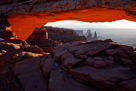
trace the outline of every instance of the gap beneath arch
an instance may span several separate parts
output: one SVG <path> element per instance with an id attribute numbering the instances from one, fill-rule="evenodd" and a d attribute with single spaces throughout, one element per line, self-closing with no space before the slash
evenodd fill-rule
<path id="1" fill-rule="evenodd" d="M 49 26 L 63 28 L 73 29 L 77 31 L 79 35 L 83 35 L 87 37 L 87 32 L 89 33 L 90 31 L 91 35 L 91 37 L 92 39 L 96 30 L 96 32 L 99 40 L 100 39 L 107 39 L 109 38 L 116 42 L 118 42 L 120 44 L 130 45 L 136 47 L 136 22 L 129 21 L 124 19 L 120 20 L 119 20 L 111 22 L 91 22 L 93 23 L 79 21 L 73 20 L 65 20 L 54 22 L 49 22 L 43 26 Z"/>
<path id="2" fill-rule="evenodd" d="M 91 8 L 75 10 L 68 11 L 64 11 L 56 13 L 45 12 L 43 13 L 38 13 L 21 15 L 11 16 L 8 17 L 8 20 L 11 25 L 12 31 L 14 31 L 17 35 L 19 39 L 21 39 L 26 40 L 31 33 L 33 32 L 36 27 L 39 28 L 43 26 L 45 24 L 49 22 L 53 22 L 61 20 L 77 20 L 87 22 L 110 22 L 123 19 L 134 21 L 136 21 L 136 18 L 133 17 L 128 15 L 128 13 L 122 10 L 111 9 L 101 8 L 93 7 L 95 8 L 89 7 Z"/>

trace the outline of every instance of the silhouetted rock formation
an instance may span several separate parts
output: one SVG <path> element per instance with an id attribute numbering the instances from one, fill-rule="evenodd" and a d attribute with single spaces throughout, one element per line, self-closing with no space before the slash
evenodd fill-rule
<path id="1" fill-rule="evenodd" d="M 86 38 L 89 34 L 93 35 L 92 34 L 91 30 L 87 30 L 86 34 L 85 32 L 85 36 Z M 91 37 L 92 39 L 92 36 Z"/>
<path id="2" fill-rule="evenodd" d="M 85 35 L 88 42 L 96 40 L 98 40 L 97 34 L 95 30 L 94 37 L 93 36 L 91 32 L 91 30 L 87 30 L 86 34 Z"/>
<path id="3" fill-rule="evenodd" d="M 92 34 L 90 30 L 87 30 L 86 34 L 85 34 L 87 41 L 92 41 L 92 37 L 93 39 Z"/>
<path id="4" fill-rule="evenodd" d="M 93 40 L 98 40 L 98 39 L 97 35 L 96 30 L 94 34 Z"/>
<path id="5" fill-rule="evenodd" d="M 10 28 L 10 24 L 7 20 L 7 15 L 6 14 L 2 14 L 4 13 L 0 11 L 0 38 L 10 39 L 13 38 L 11 39 L 16 39 L 16 36 L 14 32 L 9 29 L 11 28 L 7 29 L 9 26 Z"/>
<path id="6" fill-rule="evenodd" d="M 10 27 L 10 24 L 7 20 L 7 15 L 3 13 L 5 12 L 1 11 L 0 12 L 0 29 L 6 29 L 6 27 Z"/>
<path id="7" fill-rule="evenodd" d="M 0 37 L 3 38 L 7 38 L 8 39 L 9 38 L 16 39 L 16 37 L 17 37 L 13 31 L 2 29 L 0 29 Z"/>

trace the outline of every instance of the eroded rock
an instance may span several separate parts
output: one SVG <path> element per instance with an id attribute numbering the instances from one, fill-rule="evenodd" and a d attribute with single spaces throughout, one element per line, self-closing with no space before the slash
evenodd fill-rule
<path id="1" fill-rule="evenodd" d="M 21 85 L 22 85 L 22 88 L 26 91 L 46 91 L 47 89 L 47 79 L 45 79 L 41 71 L 39 63 L 41 61 L 37 61 L 41 59 L 39 56 L 39 58 L 35 58 L 27 59 L 23 61 L 19 62 L 14 66 L 13 70 L 15 74 L 15 77 L 19 80 Z"/>
<path id="2" fill-rule="evenodd" d="M 116 43 L 111 40 L 100 40 L 86 43 L 80 42 L 76 42 L 71 44 L 57 45 L 53 52 L 49 54 L 44 54 L 41 48 L 36 46 L 32 46 L 28 44 L 24 41 L 9 38 L 9 39 L 4 38 L 0 38 L 0 90 L 9 91 L 65 91 L 127 91 L 135 91 L 136 77 L 136 65 L 135 67 L 136 61 L 136 53 L 134 48 L 129 46 L 120 45 Z"/>
<path id="3" fill-rule="evenodd" d="M 101 40 L 85 43 L 78 43 L 74 45 L 67 45 L 60 47 L 62 46 L 55 47 L 57 48 L 53 51 L 54 57 L 57 62 L 59 61 L 64 70 L 74 77 L 75 79 L 79 81 L 95 87 L 102 91 L 112 91 L 115 89 L 116 89 L 120 91 L 125 88 L 125 87 L 122 86 L 122 89 L 119 84 L 119 83 L 123 82 L 127 80 L 128 80 L 128 83 L 125 84 L 126 88 L 126 89 L 134 91 L 134 87 L 129 87 L 129 81 L 133 83 L 132 84 L 136 84 L 132 82 L 134 82 L 135 74 L 135 64 L 134 59 L 135 61 L 136 55 L 134 58 L 135 52 L 133 48 L 133 47 L 122 45 L 115 43 L 111 40 L 108 39 L 103 41 Z M 82 61 L 77 62 L 76 59 L 71 60 L 71 55 L 72 57 L 73 58 L 80 58 Z M 65 65 L 64 63 L 65 61 L 68 62 L 70 62 L 69 65 Z M 81 57 L 81 55 L 83 55 L 86 57 Z M 60 51 L 62 53 L 59 53 L 59 49 Z M 133 57 L 133 61 L 132 59 Z"/>

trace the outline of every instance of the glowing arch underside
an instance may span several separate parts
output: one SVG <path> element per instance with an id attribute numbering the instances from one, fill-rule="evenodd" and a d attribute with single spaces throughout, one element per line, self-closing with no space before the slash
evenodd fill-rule
<path id="1" fill-rule="evenodd" d="M 112 9 L 100 8 L 102 9 L 98 8 L 87 8 L 89 9 L 75 10 L 62 12 L 52 13 L 46 13 L 48 12 L 42 13 L 38 13 L 22 15 L 18 15 L 13 17 L 14 16 L 9 16 L 8 21 L 10 22 L 12 30 L 13 31 L 16 33 L 19 39 L 23 39 L 24 40 L 28 38 L 28 37 L 33 31 L 36 27 L 41 27 L 48 22 L 53 22 L 61 20 L 77 20 L 87 22 L 108 22 L 124 19 L 132 21 L 136 21 L 136 18 L 134 18 L 128 15 L 125 11 L 121 10 Z"/>

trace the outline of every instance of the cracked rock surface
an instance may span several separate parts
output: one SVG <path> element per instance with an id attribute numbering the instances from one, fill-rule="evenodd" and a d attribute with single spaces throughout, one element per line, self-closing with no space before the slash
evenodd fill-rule
<path id="1" fill-rule="evenodd" d="M 134 0 L 8 0 L 4 1 L 6 0 L 1 0 L 0 5 L 0 10 L 4 11 L 5 13 L 12 14 L 20 13 L 21 14 L 29 13 L 40 12 L 56 12 L 69 10 L 84 9 L 82 8 L 95 7 L 93 6 L 98 7 L 107 8 L 120 9 L 124 10 L 133 15 L 134 15 L 136 11 L 135 10 L 136 1 Z"/>

